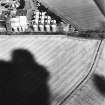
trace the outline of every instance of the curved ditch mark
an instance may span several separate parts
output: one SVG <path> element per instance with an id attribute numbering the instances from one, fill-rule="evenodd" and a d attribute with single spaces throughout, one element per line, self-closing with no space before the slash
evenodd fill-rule
<path id="1" fill-rule="evenodd" d="M 64 98 L 65 99 L 61 101 L 59 105 L 66 105 L 65 102 L 67 102 L 68 97 L 70 100 L 70 98 L 75 91 L 79 88 L 90 78 L 94 71 L 94 69 L 98 61 L 100 54 L 102 50 L 101 51 L 102 48 L 100 47 L 103 47 L 103 43 L 104 45 L 103 40 L 101 40 L 96 51 L 96 52 L 91 68 L 90 66 L 90 71 L 88 73 L 85 77 L 84 80 L 83 78 L 81 82 L 80 80 L 80 83 L 72 90 L 73 91 L 68 94 L 70 95 L 68 95 Z"/>

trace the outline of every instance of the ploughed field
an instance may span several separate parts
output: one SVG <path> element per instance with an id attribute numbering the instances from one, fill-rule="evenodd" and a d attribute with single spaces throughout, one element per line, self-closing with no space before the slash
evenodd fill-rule
<path id="1" fill-rule="evenodd" d="M 91 75 L 93 72 L 93 70 L 91 69 L 95 62 L 99 52 L 99 49 L 101 41 L 97 40 L 91 40 L 74 38 L 61 35 L 56 36 L 52 35 L 53 36 L 38 35 L 40 36 L 1 36 L 0 39 L 0 60 L 7 60 L 7 61 L 11 59 L 11 54 L 13 50 L 21 48 L 29 50 L 34 56 L 37 61 L 44 66 L 45 66 L 50 74 L 50 77 L 48 83 L 51 93 L 51 104 L 53 105 L 60 104 L 67 96 L 71 94 L 72 90 L 73 92 L 77 86 L 80 85 L 81 81 L 83 81 L 87 75 Z"/>

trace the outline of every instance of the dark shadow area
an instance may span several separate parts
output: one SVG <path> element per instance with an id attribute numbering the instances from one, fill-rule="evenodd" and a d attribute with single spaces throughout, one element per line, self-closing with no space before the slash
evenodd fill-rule
<path id="1" fill-rule="evenodd" d="M 49 101 L 50 95 L 50 93 L 48 85 L 49 74 L 46 69 L 46 68 L 39 64 L 35 61 L 32 54 L 28 51 L 24 49 L 16 49 L 18 50 L 14 50 L 12 54 L 12 58 L 11 61 L 8 62 L 4 61 L 0 61 L 0 105 L 7 104 L 12 105 L 10 104 L 21 105 L 19 104 L 26 105 L 24 104 L 33 105 L 50 105 L 50 99 Z"/>
<path id="2" fill-rule="evenodd" d="M 25 0 L 20 0 L 20 2 L 19 0 L 20 6 L 16 8 L 18 9 L 24 9 L 25 5 Z"/>
<path id="3" fill-rule="evenodd" d="M 97 90 L 102 94 L 100 95 L 104 95 L 105 97 L 105 77 L 101 75 L 95 74 L 93 76 L 93 81 Z"/>

